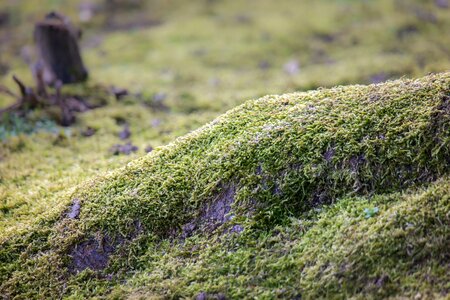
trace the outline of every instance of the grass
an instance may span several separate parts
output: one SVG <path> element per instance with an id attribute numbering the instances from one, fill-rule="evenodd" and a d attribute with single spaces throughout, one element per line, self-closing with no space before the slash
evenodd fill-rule
<path id="1" fill-rule="evenodd" d="M 0 126 L 0 289 L 6 298 L 82 298 L 86 297 L 173 298 L 193 297 L 262 298 L 349 298 L 410 297 L 435 298 L 448 296 L 448 257 L 444 248 L 449 239 L 448 196 L 449 139 L 448 134 L 449 52 L 448 44 L 450 11 L 422 1 L 387 1 L 367 2 L 322 0 L 318 1 L 249 2 L 223 1 L 151 1 L 136 9 L 124 9 L 112 19 L 121 31 L 104 28 L 105 13 L 98 13 L 84 26 L 83 54 L 91 76 L 88 85 L 63 87 L 66 92 L 88 93 L 94 98 L 105 98 L 108 105 L 77 116 L 77 124 L 65 129 L 51 123 L 52 114 L 36 110 L 27 121 L 11 119 Z M 0 28 L 0 64 L 7 64 L 11 72 L 0 77 L 0 83 L 14 89 L 10 76 L 13 72 L 30 83 L 32 78 L 19 53 L 26 53 L 31 40 L 31 20 L 38 20 L 48 9 L 59 9 L 78 21 L 78 2 L 52 1 L 17 1 L 0 4 L 0 9 L 11 14 L 9 25 Z M 82 269 L 73 262 L 79 250 L 86 255 L 87 248 L 98 249 L 106 246 L 107 268 Z M 140 148 L 135 154 L 114 156 L 109 150 L 113 145 L 126 142 L 117 138 L 125 120 L 130 126 L 132 143 Z M 442 72 L 416 80 L 404 79 L 379 85 L 339 87 L 306 92 L 300 91 L 346 84 L 365 84 L 401 77 L 421 77 L 430 72 Z M 111 85 L 128 88 L 132 94 L 119 101 L 96 90 Z M 65 214 L 72 209 L 76 198 L 82 204 L 79 217 L 70 220 Z M 298 72 L 285 72 L 287 63 L 298 65 Z M 94 136 L 83 136 L 88 127 L 96 129 Z M 162 21 L 159 26 L 143 26 L 148 21 Z M 12 101 L 0 95 L 1 107 Z M 156 149 L 144 156 L 147 145 Z M 43 124 L 37 133 L 32 124 Z M 240 233 L 226 233 L 236 227 Z M 225 216 L 231 208 L 232 218 Z"/>

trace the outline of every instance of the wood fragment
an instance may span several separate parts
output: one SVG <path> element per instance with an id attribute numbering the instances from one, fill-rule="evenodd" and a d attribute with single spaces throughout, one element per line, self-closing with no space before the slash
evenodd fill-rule
<path id="1" fill-rule="evenodd" d="M 58 79 L 64 84 L 82 82 L 87 81 L 88 73 L 83 63 L 78 44 L 78 40 L 82 33 L 74 27 L 66 17 L 58 13 L 52 12 L 47 15 L 43 21 L 39 22 L 35 25 L 34 36 L 40 60 L 43 66 L 43 78 L 46 84 L 55 84 Z"/>

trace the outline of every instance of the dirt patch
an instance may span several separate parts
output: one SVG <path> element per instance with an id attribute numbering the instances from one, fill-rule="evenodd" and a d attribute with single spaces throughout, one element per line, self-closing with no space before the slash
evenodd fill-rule
<path id="1" fill-rule="evenodd" d="M 449 94 L 443 97 L 441 105 L 438 108 L 439 111 L 441 115 L 450 115 L 450 92 Z"/>
<path id="2" fill-rule="evenodd" d="M 143 232 L 143 227 L 140 221 L 136 220 L 126 229 L 124 230 L 129 232 L 126 236 L 120 236 L 114 235 L 114 237 L 106 233 L 99 232 L 94 236 L 92 236 L 83 241 L 72 246 L 71 250 L 69 250 L 69 255 L 72 260 L 68 268 L 71 274 L 78 273 L 88 268 L 95 271 L 99 271 L 105 269 L 108 265 L 110 257 L 113 253 L 120 255 L 124 254 L 121 251 L 139 235 Z"/>
<path id="3" fill-rule="evenodd" d="M 222 188 L 221 192 L 211 201 L 202 207 L 199 214 L 193 220 L 182 226 L 182 231 L 180 237 L 184 239 L 191 236 L 196 232 L 211 233 L 219 227 L 232 219 L 231 206 L 234 202 L 234 198 L 236 190 L 235 185 L 230 184 Z M 242 231 L 242 227 L 235 225 L 232 229 L 239 232 Z"/>
<path id="4" fill-rule="evenodd" d="M 106 236 L 99 239 L 92 238 L 77 245 L 73 248 L 70 254 L 72 258 L 72 264 L 68 269 L 73 273 L 80 272 L 87 268 L 94 270 L 101 270 L 105 268 L 108 264 L 110 255 L 115 251 L 115 247 L 108 236 Z"/>
<path id="5" fill-rule="evenodd" d="M 431 116 L 431 121 L 430 130 L 436 144 L 437 145 L 445 145 L 445 141 L 440 138 L 443 134 L 449 131 L 450 121 L 450 93 L 444 96 L 443 96 L 441 104 L 437 108 L 437 109 Z M 430 155 L 442 155 L 443 159 L 448 162 L 446 170 L 448 171 L 448 166 L 450 166 L 450 151 L 447 151 L 448 147 L 442 146 L 442 150 L 437 154 L 430 153 Z"/>
<path id="6" fill-rule="evenodd" d="M 310 205 L 311 205 L 311 209 L 315 208 L 319 208 L 323 206 L 332 202 L 332 199 L 327 191 L 328 190 L 324 187 L 321 186 L 316 188 L 314 192 L 312 193 L 312 197 Z"/>
<path id="7" fill-rule="evenodd" d="M 212 293 L 200 292 L 200 293 L 196 295 L 195 300 L 226 300 L 227 298 L 224 294 L 220 293 Z"/>
<path id="8" fill-rule="evenodd" d="M 323 156 L 327 163 L 331 163 L 333 158 L 335 154 L 335 150 L 334 147 L 329 147 L 331 148 L 328 148 L 326 152 L 323 155 Z"/>

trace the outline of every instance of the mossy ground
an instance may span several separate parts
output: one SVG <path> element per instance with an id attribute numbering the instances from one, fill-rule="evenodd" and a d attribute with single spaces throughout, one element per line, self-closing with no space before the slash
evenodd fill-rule
<path id="1" fill-rule="evenodd" d="M 244 104 L 188 135 L 143 157 L 145 146 L 162 146 L 208 122 L 247 99 L 264 95 L 353 83 L 369 83 L 405 75 L 416 77 L 449 69 L 450 10 L 422 1 L 322 1 L 264 1 L 252 2 L 221 1 L 175 2 L 155 1 L 138 10 L 125 11 L 114 18 L 119 25 L 132 27 L 150 21 L 162 21 L 161 25 L 128 31 L 103 29 L 101 14 L 85 25 L 84 54 L 92 76 L 88 86 L 66 87 L 67 91 L 87 91 L 97 84 L 127 87 L 134 94 L 119 101 L 106 96 L 109 105 L 78 116 L 78 124 L 68 129 L 51 124 L 35 134 L 12 136 L 2 142 L 0 150 L 0 289 L 5 297 L 31 298 L 82 297 L 179 298 L 200 295 L 211 297 L 314 298 L 445 297 L 449 292 L 449 179 L 449 129 L 448 100 L 450 81 L 448 72 L 414 81 L 407 80 L 380 85 L 340 87 L 328 90 L 265 97 Z M 10 27 L 0 29 L 9 42 L 1 44 L 2 61 L 23 78 L 31 80 L 26 67 L 18 57 L 21 44 L 29 43 L 30 25 L 23 20 L 39 18 L 49 7 L 60 8 L 76 19 L 77 2 L 49 1 L 48 6 L 27 1 L 2 4 L 12 15 Z M 203 207 L 225 192 L 233 194 L 233 218 L 215 230 L 201 234 L 199 229 L 182 238 L 187 223 L 202 216 Z M 85 242 L 93 247 L 104 242 L 113 248 L 106 270 L 77 270 L 70 255 Z M 123 119 L 130 124 L 132 142 L 141 148 L 131 156 L 113 156 L 108 149 L 117 142 Z M 80 217 L 73 219 L 65 217 L 75 198 L 81 202 Z M 300 69 L 287 75 L 282 66 L 297 59 Z M 90 138 L 80 134 L 89 126 L 98 130 Z M 156 96 L 164 94 L 164 109 L 157 109 Z M 235 224 L 244 229 L 241 233 L 228 232 Z M 9 75 L 1 78 L 1 82 L 10 85 Z M 42 111 L 30 119 L 46 118 Z M 0 95 L 0 105 L 11 101 Z"/>
<path id="2" fill-rule="evenodd" d="M 118 170 L 84 183 L 65 195 L 61 203 L 73 203 L 53 210 L 29 229 L 3 239 L 1 286 L 6 296 L 53 297 L 60 295 L 77 298 L 108 294 L 112 297 L 193 297 L 279 297 L 283 298 L 412 296 L 443 297 L 448 293 L 449 189 L 448 173 L 450 167 L 449 110 L 450 74 L 443 73 L 418 80 L 404 80 L 369 86 L 352 86 L 278 96 L 269 96 L 243 104 L 188 135 L 158 149 Z M 230 201 L 229 219 L 202 216 L 203 207 L 220 202 L 225 193 Z M 184 235 L 186 225 L 200 217 L 204 223 L 220 221 L 213 231 L 205 223 Z M 66 213 L 74 210 L 74 205 L 79 206 L 71 217 Z"/>

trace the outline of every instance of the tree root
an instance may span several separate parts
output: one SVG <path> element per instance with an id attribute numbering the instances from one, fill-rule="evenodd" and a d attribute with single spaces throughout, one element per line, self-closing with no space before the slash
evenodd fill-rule
<path id="1" fill-rule="evenodd" d="M 6 114 L 13 113 L 24 114 L 29 111 L 39 108 L 46 109 L 53 106 L 58 106 L 61 112 L 58 122 L 63 126 L 71 126 L 75 121 L 75 112 L 83 112 L 97 107 L 86 102 L 82 97 L 66 95 L 62 94 L 62 82 L 58 80 L 54 85 L 54 93 L 49 93 L 45 87 L 41 76 L 39 73 L 35 73 L 35 77 L 37 84 L 36 89 L 26 86 L 17 76 L 13 75 L 13 81 L 17 84 L 20 94 L 19 96 L 6 87 L 4 86 L 0 86 L 0 92 L 13 98 L 17 101 L 9 106 L 0 110 L 0 119 Z"/>

